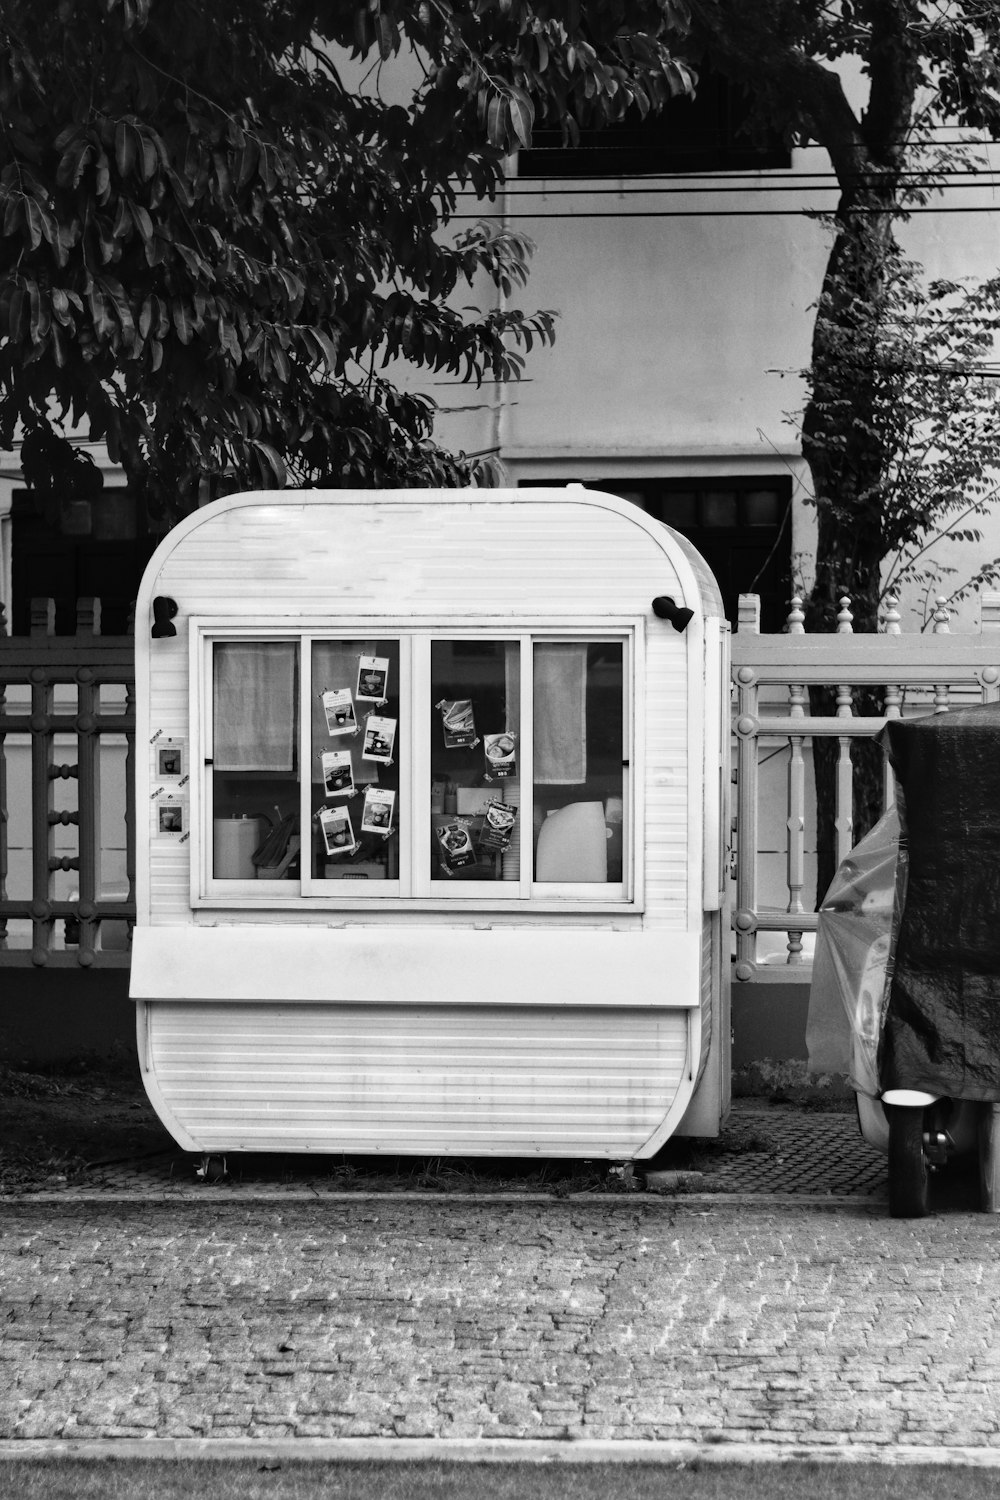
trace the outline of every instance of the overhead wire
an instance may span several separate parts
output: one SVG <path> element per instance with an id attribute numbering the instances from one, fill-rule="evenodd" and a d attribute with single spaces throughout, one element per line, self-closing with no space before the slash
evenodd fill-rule
<path id="1" fill-rule="evenodd" d="M 578 212 L 529 212 L 505 211 L 504 222 L 540 222 L 549 220 L 640 219 L 717 219 L 728 218 L 803 217 L 820 214 L 822 210 L 801 208 L 759 209 L 755 208 L 723 209 L 718 208 L 682 210 L 674 209 L 648 210 L 624 209 L 620 212 L 582 210 Z M 926 214 L 976 214 L 1000 212 L 1000 202 L 994 205 L 957 205 L 909 206 L 899 212 L 911 216 Z M 446 222 L 473 221 L 483 219 L 483 211 L 470 214 L 453 212 Z M 854 208 L 853 213 L 877 213 L 883 210 Z"/>
<path id="2" fill-rule="evenodd" d="M 537 183 L 540 179 L 511 179 L 506 184 L 506 189 L 521 198 L 549 198 L 591 196 L 723 195 L 738 192 L 785 193 L 794 192 L 828 192 L 840 190 L 835 174 L 804 173 L 794 174 L 787 173 L 773 180 L 761 179 L 762 174 L 745 174 L 719 181 L 705 182 L 714 173 L 692 173 L 690 181 L 680 174 L 666 178 L 642 178 L 621 173 L 629 185 L 613 186 L 562 186 L 554 187 L 526 186 L 526 182 Z M 1000 188 L 1000 166 L 977 173 L 901 174 L 895 178 L 904 188 L 934 191 L 949 189 Z M 857 186 L 877 187 L 885 180 L 871 176 L 856 179 Z M 607 184 L 610 173 L 597 180 Z M 669 186 L 658 185 L 663 181 L 670 182 Z"/>
<path id="3" fill-rule="evenodd" d="M 802 205 L 793 208 L 742 206 L 738 207 L 634 208 L 632 201 L 667 197 L 730 198 L 735 195 L 768 198 L 778 195 L 827 194 L 838 197 L 843 190 L 833 171 L 760 169 L 741 173 L 720 173 L 606 174 L 590 179 L 561 179 L 556 186 L 543 186 L 540 177 L 510 177 L 501 187 L 506 196 L 505 221 L 553 219 L 666 218 L 796 217 L 833 211 L 833 205 L 827 209 Z M 916 169 L 896 175 L 896 179 L 908 192 L 923 191 L 939 195 L 983 191 L 1000 193 L 1000 165 L 981 169 Z M 901 211 L 908 215 L 993 213 L 1000 210 L 1000 195 L 994 205 L 940 202 L 902 205 Z M 542 206 L 563 199 L 610 198 L 629 202 L 627 208 L 609 211 L 579 206 L 567 211 Z M 480 219 L 496 199 L 477 199 L 485 208 L 473 213 L 452 212 L 450 220 Z M 875 175 L 858 178 L 858 187 L 878 186 L 885 180 Z M 883 209 L 858 205 L 851 211 L 859 213 L 881 213 Z M 460 208 L 474 194 L 459 188 Z M 524 201 L 539 200 L 539 207 L 521 209 Z"/>
<path id="4" fill-rule="evenodd" d="M 506 194 L 505 219 L 511 221 L 570 218 L 577 219 L 622 218 L 796 217 L 825 211 L 803 207 L 791 208 L 627 209 L 622 212 L 538 210 L 518 211 L 523 200 L 539 199 L 547 203 L 558 199 L 614 197 L 618 200 L 670 196 L 727 197 L 735 193 L 758 195 L 839 193 L 843 190 L 833 169 L 765 166 L 738 171 L 690 170 L 640 173 L 595 171 L 593 176 L 575 172 L 562 176 L 557 172 L 508 177 L 502 186 Z M 912 167 L 893 174 L 895 181 L 908 190 L 935 192 L 1000 190 L 1000 164 L 977 167 Z M 1000 205 L 977 204 L 915 204 L 904 207 L 907 214 L 993 213 Z M 930 139 L 915 143 L 930 150 L 956 144 L 980 152 L 1000 142 Z M 854 186 L 879 186 L 885 178 L 873 173 L 859 175 Z M 569 147 L 575 156 L 608 148 L 600 147 Z M 451 219 L 477 219 L 483 214 L 452 213 Z M 882 212 L 860 208 L 860 212 Z"/>

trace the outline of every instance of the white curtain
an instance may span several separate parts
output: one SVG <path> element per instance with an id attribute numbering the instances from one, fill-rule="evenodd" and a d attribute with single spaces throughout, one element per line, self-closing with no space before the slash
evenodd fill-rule
<path id="1" fill-rule="evenodd" d="M 577 785 L 587 780 L 586 698 L 587 688 L 587 644 L 553 642 L 535 644 L 533 662 L 533 754 L 534 780 L 537 785 Z"/>
<path id="2" fill-rule="evenodd" d="M 216 643 L 214 655 L 214 769 L 222 771 L 262 771 L 286 773 L 293 771 L 297 724 L 296 693 L 296 644 L 292 642 Z"/>

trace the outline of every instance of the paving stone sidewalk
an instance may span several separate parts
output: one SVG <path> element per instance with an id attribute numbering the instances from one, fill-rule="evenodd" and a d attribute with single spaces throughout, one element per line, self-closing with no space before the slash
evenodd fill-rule
<path id="1" fill-rule="evenodd" d="M 890 1220 L 881 1204 L 850 1197 L 779 1202 L 767 1195 L 484 1202 L 460 1196 L 233 1200 L 210 1193 L 200 1199 L 8 1199 L 0 1228 L 0 1439 L 215 1439 L 430 1438 L 654 1440 L 854 1447 L 961 1447 L 987 1454 L 1000 1446 L 996 1389 L 1000 1371 L 1000 1273 L 996 1218 L 955 1207 L 918 1222 Z"/>
<path id="2" fill-rule="evenodd" d="M 493 1196 L 464 1185 L 444 1194 L 350 1193 L 332 1166 L 295 1158 L 240 1159 L 225 1184 L 198 1183 L 189 1160 L 176 1152 L 94 1167 L 81 1185 L 7 1198 L 0 1207 L 0 1441 L 367 1439 L 653 1441 L 894 1452 L 933 1449 L 1000 1455 L 1000 1294 L 999 1219 L 976 1212 L 973 1187 L 961 1178 L 937 1194 L 931 1219 L 906 1222 L 887 1217 L 884 1159 L 862 1141 L 852 1113 L 738 1101 L 723 1139 L 703 1145 L 666 1191 Z"/>

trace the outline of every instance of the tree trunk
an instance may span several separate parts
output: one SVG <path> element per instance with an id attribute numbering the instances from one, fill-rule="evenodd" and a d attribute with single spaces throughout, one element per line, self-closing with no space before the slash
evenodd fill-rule
<path id="1" fill-rule="evenodd" d="M 855 632 L 877 631 L 881 564 L 884 553 L 881 503 L 885 458 L 877 421 L 879 336 L 884 302 L 886 267 L 894 252 L 892 202 L 874 200 L 870 191 L 859 201 L 840 204 L 838 228 L 826 270 L 813 338 L 810 398 L 803 421 L 803 453 L 811 469 L 818 522 L 815 577 L 805 605 L 806 630 L 821 633 L 835 632 L 841 597 L 849 597 Z M 815 737 L 813 751 L 817 812 L 817 906 L 821 901 L 836 870 L 835 800 L 837 740 Z M 857 742 L 853 747 L 854 793 L 852 842 L 857 842 L 881 815 L 883 790 L 882 758 L 874 744 Z M 837 711 L 834 689 L 810 689 L 811 713 L 828 717 Z M 872 693 L 858 691 L 853 704 L 855 714 L 881 714 L 882 706 Z"/>

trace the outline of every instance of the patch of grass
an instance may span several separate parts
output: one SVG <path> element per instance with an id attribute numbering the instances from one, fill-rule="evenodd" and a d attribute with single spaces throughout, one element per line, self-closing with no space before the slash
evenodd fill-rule
<path id="1" fill-rule="evenodd" d="M 448 1500 L 678 1500 L 910 1500 L 915 1492 L 938 1500 L 993 1500 L 997 1487 L 997 1470 L 944 1466 L 801 1462 L 752 1464 L 692 1463 L 683 1466 L 639 1463 L 553 1464 L 446 1462 L 282 1462 L 271 1467 L 263 1460 L 69 1460 L 0 1462 L 0 1490 L 21 1500 L 179 1500 L 211 1494 L 213 1500 Z"/>
<path id="2" fill-rule="evenodd" d="M 314 1179 L 322 1178 L 341 1191 L 376 1192 L 424 1191 L 458 1196 L 495 1192 L 546 1193 L 556 1197 L 585 1192 L 629 1193 L 644 1190 L 640 1171 L 628 1163 L 621 1165 L 600 1161 L 498 1157 L 462 1158 L 391 1156 L 314 1157 L 309 1158 L 308 1173 Z M 276 1158 L 251 1153 L 226 1157 L 233 1181 L 268 1180 L 278 1172 L 282 1180 L 290 1183 L 301 1178 L 301 1158 Z"/>

